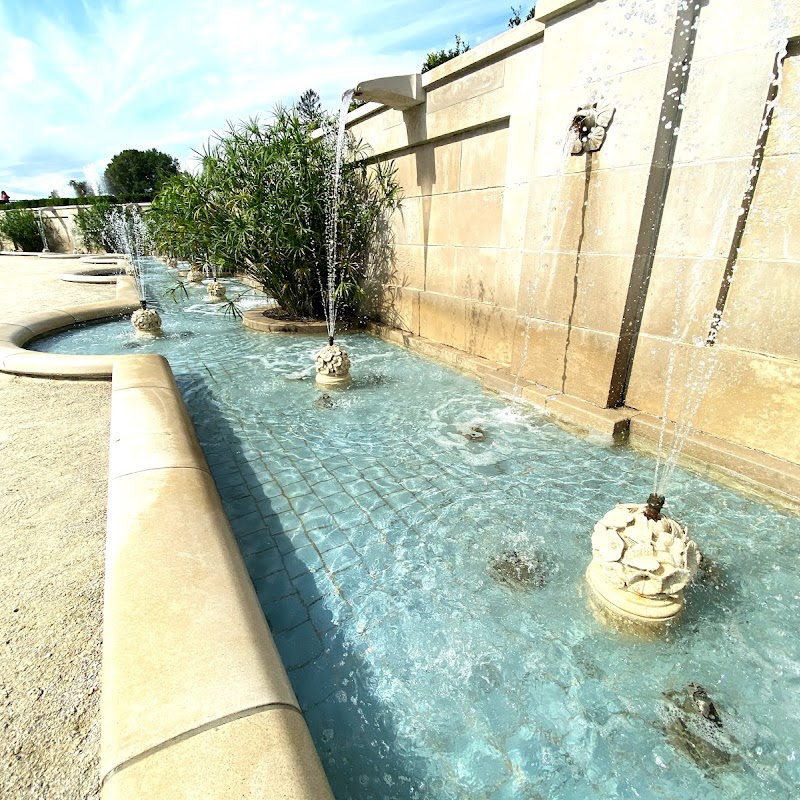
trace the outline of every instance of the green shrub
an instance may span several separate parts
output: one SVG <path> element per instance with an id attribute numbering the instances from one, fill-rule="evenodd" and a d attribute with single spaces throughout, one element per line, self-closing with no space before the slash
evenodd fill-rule
<path id="1" fill-rule="evenodd" d="M 523 21 L 521 17 L 523 5 L 516 8 L 511 6 L 512 15 L 508 22 L 508 27 L 513 28 L 521 25 Z M 535 18 L 535 5 L 529 11 L 524 21 L 528 21 Z"/>
<path id="2" fill-rule="evenodd" d="M 211 142 L 202 155 L 202 167 L 199 175 L 179 174 L 164 185 L 154 200 L 148 217 L 156 248 L 166 255 L 209 266 L 214 271 L 243 272 L 256 280 L 286 310 L 300 317 L 323 317 L 327 273 L 325 196 L 329 190 L 333 148 L 330 135 L 315 134 L 296 109 L 277 108 L 270 125 L 263 125 L 256 119 L 229 125 L 228 130 Z M 337 297 L 341 307 L 353 306 L 361 295 L 373 240 L 385 211 L 398 201 L 399 191 L 392 165 L 369 165 L 362 146 L 349 137 L 340 187 Z M 333 122 L 328 116 L 320 122 L 324 130 L 330 132 Z"/>
<path id="3" fill-rule="evenodd" d="M 32 210 L 11 208 L 7 207 L 0 216 L 0 236 L 11 241 L 16 249 L 29 252 L 41 252 L 44 248 L 38 224 L 37 216 Z"/>
<path id="4" fill-rule="evenodd" d="M 426 59 L 421 68 L 421 72 L 424 73 L 466 52 L 470 49 L 469 43 L 462 40 L 459 35 L 455 35 L 455 47 L 448 50 L 431 51 L 427 55 Z"/>
<path id="5" fill-rule="evenodd" d="M 114 252 L 114 246 L 110 233 L 110 215 L 117 206 L 104 197 L 98 198 L 92 198 L 93 202 L 79 207 L 74 219 L 75 229 L 83 249 L 89 251 Z"/>

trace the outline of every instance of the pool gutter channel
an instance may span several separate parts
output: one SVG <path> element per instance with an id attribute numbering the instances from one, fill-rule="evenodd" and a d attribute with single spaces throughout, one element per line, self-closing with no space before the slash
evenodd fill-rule
<path id="1" fill-rule="evenodd" d="M 112 392 L 103 631 L 100 774 L 103 800 L 136 800 L 155 797 L 178 797 L 334 800 L 331 790 L 264 616 L 168 361 L 159 355 L 83 356 L 41 353 L 23 349 L 34 338 L 81 322 L 121 316 L 140 306 L 132 278 L 119 275 L 115 300 L 40 312 L 0 326 L 0 371 L 28 376 L 112 379 Z"/>
<path id="2" fill-rule="evenodd" d="M 513 401 L 529 405 L 552 416 L 554 421 L 593 434 L 600 434 L 619 444 L 627 443 L 649 451 L 660 438 L 662 419 L 626 406 L 618 408 L 602 408 L 586 401 L 513 375 L 506 366 L 384 324 L 370 323 L 368 330 L 386 340 L 479 378 L 486 389 L 502 395 Z M 691 470 L 709 473 L 726 483 L 732 479 L 743 492 L 752 489 L 766 498 L 795 507 L 800 506 L 800 465 L 694 430 L 688 437 L 679 463 Z"/>

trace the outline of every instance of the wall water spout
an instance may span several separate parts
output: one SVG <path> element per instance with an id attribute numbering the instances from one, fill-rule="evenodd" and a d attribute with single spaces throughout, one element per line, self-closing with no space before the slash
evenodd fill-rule
<path id="1" fill-rule="evenodd" d="M 603 97 L 594 102 L 589 103 L 584 107 L 578 108 L 570 126 L 571 140 L 570 150 L 573 155 L 579 155 L 585 152 L 592 152 L 600 149 L 605 138 L 607 126 L 609 126 L 615 110 Z"/>
<path id="2" fill-rule="evenodd" d="M 421 104 L 425 101 L 425 91 L 422 86 L 421 74 L 416 73 L 408 75 L 390 76 L 360 82 L 355 89 L 353 97 L 366 102 L 377 102 L 395 109 L 403 111 Z"/>

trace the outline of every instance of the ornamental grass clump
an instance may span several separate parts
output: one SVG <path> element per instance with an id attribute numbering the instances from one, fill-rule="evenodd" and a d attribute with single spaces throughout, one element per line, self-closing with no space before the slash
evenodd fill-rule
<path id="1" fill-rule="evenodd" d="M 43 248 L 42 234 L 39 228 L 39 222 L 33 210 L 11 208 L 0 213 L 0 238 L 10 240 L 16 250 L 27 252 L 41 252 Z"/>
<path id="2" fill-rule="evenodd" d="M 255 118 L 229 125 L 226 132 L 215 137 L 201 154 L 201 169 L 197 175 L 182 173 L 164 184 L 155 198 L 149 216 L 155 244 L 160 252 L 208 267 L 211 272 L 242 273 L 254 279 L 286 312 L 300 318 L 323 317 L 328 268 L 325 244 L 326 197 L 331 189 L 334 149 L 331 133 L 335 120 L 325 115 L 318 126 L 310 124 L 297 110 L 278 107 L 268 125 Z M 341 308 L 353 310 L 361 296 L 369 262 L 371 246 L 386 213 L 400 198 L 393 164 L 369 163 L 364 147 L 349 137 L 340 188 L 336 294 Z"/>

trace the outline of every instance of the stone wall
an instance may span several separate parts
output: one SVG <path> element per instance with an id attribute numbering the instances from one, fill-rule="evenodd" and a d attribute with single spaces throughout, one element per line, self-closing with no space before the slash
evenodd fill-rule
<path id="1" fill-rule="evenodd" d="M 695 425 L 709 434 L 800 463 L 800 438 L 793 424 L 800 411 L 800 290 L 798 194 L 800 162 L 800 67 L 790 40 L 751 209 L 743 212 L 780 40 L 800 35 L 800 3 L 795 0 L 707 0 L 698 4 L 539 0 L 536 18 L 423 75 L 426 102 L 405 112 L 371 104 L 351 114 L 349 128 L 371 146 L 377 159 L 394 160 L 406 198 L 393 218 L 394 252 L 382 320 L 423 337 L 503 364 L 511 374 L 602 407 L 629 406 L 660 417 L 669 385 L 668 417 L 676 419 L 699 404 Z M 616 109 L 605 143 L 596 153 L 568 156 L 561 150 L 575 109 L 603 95 Z M 723 302 L 723 328 L 712 352 L 699 350 L 718 302 Z M 709 392 L 697 394 L 692 389 L 711 380 Z"/>
<path id="2" fill-rule="evenodd" d="M 41 214 L 43 220 L 46 227 L 46 232 L 49 249 L 53 252 L 72 253 L 82 251 L 82 243 L 76 240 L 76 233 L 74 225 L 74 219 L 78 212 L 79 206 L 60 206 L 44 207 L 40 209 L 30 209 L 37 215 Z M 0 249 L 13 250 L 13 243 L 0 238 Z M 142 211 L 150 207 L 150 203 L 138 203 L 137 205 Z M 0 208 L 0 214 L 5 213 Z"/>

